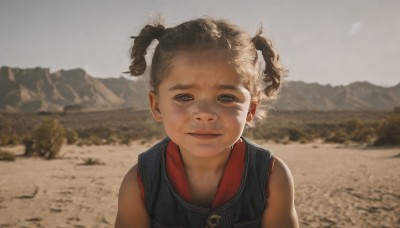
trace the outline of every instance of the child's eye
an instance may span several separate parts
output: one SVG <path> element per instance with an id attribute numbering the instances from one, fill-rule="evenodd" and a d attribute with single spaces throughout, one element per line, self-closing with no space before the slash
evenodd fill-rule
<path id="1" fill-rule="evenodd" d="M 178 96 L 177 94 L 174 98 L 174 100 L 181 101 L 185 101 L 183 102 L 187 101 L 190 101 L 194 99 L 191 95 L 187 94 L 179 94 Z"/>
<path id="2" fill-rule="evenodd" d="M 222 95 L 218 97 L 218 100 L 224 103 L 227 103 L 232 102 L 238 99 L 235 99 L 237 98 L 231 95 Z"/>

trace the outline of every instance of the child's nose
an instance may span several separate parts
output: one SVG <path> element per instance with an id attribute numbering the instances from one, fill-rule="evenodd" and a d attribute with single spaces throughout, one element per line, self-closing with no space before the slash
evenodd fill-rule
<path id="1" fill-rule="evenodd" d="M 210 122 L 215 121 L 217 118 L 216 112 L 215 111 L 211 104 L 208 102 L 202 101 L 204 102 L 199 102 L 198 105 L 197 109 L 193 112 L 193 116 L 197 121 L 201 121 Z"/>
<path id="2" fill-rule="evenodd" d="M 202 111 L 200 112 L 198 112 L 194 113 L 194 116 L 195 120 L 205 122 L 212 122 L 216 120 L 217 118 L 216 114 L 214 112 Z"/>

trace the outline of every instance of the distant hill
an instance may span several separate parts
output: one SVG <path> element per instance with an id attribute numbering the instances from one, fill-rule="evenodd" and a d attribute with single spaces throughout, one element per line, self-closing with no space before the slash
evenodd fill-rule
<path id="1" fill-rule="evenodd" d="M 374 85 L 368 82 L 355 82 L 345 86 L 340 86 L 322 85 L 315 83 L 306 83 L 299 81 L 287 81 L 284 85 L 281 91 L 275 107 L 279 110 L 354 110 L 393 110 L 393 108 L 400 105 L 400 83 L 392 87 L 383 87 Z"/>
<path id="2" fill-rule="evenodd" d="M 142 96 L 144 89 L 143 82 L 136 83 L 122 77 L 118 79 L 97 79 L 87 74 L 83 69 L 61 70 L 54 73 L 50 73 L 48 68 L 23 69 L 6 67 L 1 67 L 0 72 L 0 110 L 5 111 L 20 111 L 27 112 L 50 111 L 61 111 L 66 107 L 79 107 L 79 110 L 101 110 L 128 107 L 134 107 L 143 106 Z M 138 101 L 137 106 L 134 100 Z"/>
<path id="3" fill-rule="evenodd" d="M 147 92 L 148 88 L 144 77 L 134 80 L 127 79 L 123 77 L 117 78 L 100 79 L 90 76 L 82 69 L 61 70 L 53 73 L 47 68 L 24 69 L 7 67 L 0 67 L 0 111 L 17 112 L 37 112 L 41 111 L 50 112 L 67 110 L 105 110 L 132 107 L 136 109 L 147 109 Z M 308 83 L 293 81 L 288 81 L 284 85 L 276 102 L 273 106 L 279 110 L 391 110 L 396 106 L 400 106 L 400 83 L 392 87 L 383 87 L 374 85 L 367 82 L 357 82 L 344 86 L 321 85 L 316 83 Z"/>

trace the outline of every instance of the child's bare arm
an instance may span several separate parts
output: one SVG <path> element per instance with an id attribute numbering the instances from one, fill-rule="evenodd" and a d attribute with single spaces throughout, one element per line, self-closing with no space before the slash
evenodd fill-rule
<path id="1" fill-rule="evenodd" d="M 297 214 L 294 205 L 294 185 L 292 176 L 290 171 L 283 161 L 276 157 L 275 165 L 271 173 L 269 185 L 269 193 L 268 204 L 267 208 L 264 212 L 262 220 L 262 227 L 269 227 L 290 228 L 294 227 L 295 228 L 299 227 L 298 222 Z"/>
<path id="2" fill-rule="evenodd" d="M 125 176 L 121 185 L 119 193 L 118 204 L 118 211 L 115 226 L 117 228 L 142 227 L 150 227 L 150 223 L 148 215 L 144 204 L 141 199 L 141 190 L 138 183 L 137 178 L 137 165 L 134 165 L 128 172 Z"/>

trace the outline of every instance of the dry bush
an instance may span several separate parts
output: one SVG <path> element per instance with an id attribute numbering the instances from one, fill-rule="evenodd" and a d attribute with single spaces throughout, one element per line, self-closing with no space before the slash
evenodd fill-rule
<path id="1" fill-rule="evenodd" d="M 127 136 L 125 137 L 120 140 L 120 144 L 128 146 L 132 145 L 131 144 L 131 138 Z"/>
<path id="2" fill-rule="evenodd" d="M 368 124 L 360 121 L 358 120 L 351 120 L 344 124 L 344 128 L 348 136 L 348 139 L 354 142 L 361 143 L 371 143 L 373 138 L 375 137 L 375 132 L 372 126 L 374 126 L 372 124 Z"/>
<path id="3" fill-rule="evenodd" d="M 12 135 L 1 135 L 0 138 L 0 146 L 17 145 L 19 145 L 21 143 L 21 139 L 15 134 L 10 134 Z"/>
<path id="4" fill-rule="evenodd" d="M 288 131 L 282 125 L 282 128 L 271 127 L 267 124 L 268 122 L 264 120 L 264 121 L 254 127 L 245 129 L 244 134 L 243 134 L 245 137 L 268 141 L 271 140 L 275 141 L 278 143 L 282 141 L 284 139 L 288 137 Z"/>
<path id="5" fill-rule="evenodd" d="M 91 145 L 95 145 L 98 146 L 103 144 L 102 140 L 100 138 L 95 135 L 91 135 L 88 139 L 91 143 Z"/>
<path id="6" fill-rule="evenodd" d="M 84 146 L 91 146 L 92 144 L 92 142 L 87 138 L 80 138 L 77 142 L 76 144 L 81 147 Z"/>
<path id="7" fill-rule="evenodd" d="M 15 161 L 15 155 L 13 153 L 6 151 L 0 149 L 0 161 Z"/>
<path id="8" fill-rule="evenodd" d="M 5 146 L 9 145 L 9 139 L 8 135 L 1 135 L 0 138 L 0 146 Z"/>
<path id="9" fill-rule="evenodd" d="M 324 138 L 325 142 L 340 143 L 354 142 L 359 143 L 371 143 L 376 134 L 374 128 L 375 125 L 372 123 L 365 123 L 358 120 L 349 120 L 351 121 L 344 122 L 332 127 L 330 134 L 320 138 Z"/>
<path id="10" fill-rule="evenodd" d="M 80 137 L 76 144 L 79 146 L 93 146 L 93 145 L 97 146 L 104 145 L 108 144 L 108 143 L 107 139 L 102 139 L 95 135 L 90 135 L 89 137 L 81 138 Z"/>
<path id="11" fill-rule="evenodd" d="M 370 127 L 362 127 L 364 128 L 356 129 L 354 132 L 353 131 L 350 139 L 355 142 L 364 143 L 371 143 L 376 134 L 374 128 Z"/>
<path id="12" fill-rule="evenodd" d="M 28 156 L 28 157 L 33 155 L 35 151 L 34 150 L 34 142 L 32 136 L 33 135 L 25 135 L 23 138 L 23 143 L 25 147 L 25 149 L 24 156 Z"/>
<path id="13" fill-rule="evenodd" d="M 377 130 L 377 138 L 374 144 L 378 146 L 385 145 L 400 145 L 400 114 L 395 113 L 397 114 L 394 114 L 388 115 L 380 125 Z"/>
<path id="14" fill-rule="evenodd" d="M 91 142 L 90 136 L 96 136 L 101 142 L 101 144 L 111 144 L 122 143 L 127 144 L 131 141 L 154 140 L 162 138 L 166 136 L 162 126 L 154 122 L 149 111 L 145 110 L 141 111 L 132 109 L 123 109 L 121 110 L 91 112 L 56 114 L 58 113 L 51 113 L 44 115 L 29 113 L 0 113 L 0 145 L 7 145 L 18 142 L 22 144 L 21 136 L 27 134 L 32 134 L 31 129 L 34 129 L 44 118 L 49 117 L 58 119 L 62 125 L 77 133 L 79 139 L 74 143 L 78 145 L 91 145 L 97 141 Z M 388 112 L 364 111 L 323 112 L 319 111 L 276 111 L 270 110 L 266 118 L 256 123 L 254 127 L 245 131 L 244 135 L 249 138 L 260 140 L 269 140 L 284 143 L 290 142 L 289 137 L 293 140 L 298 138 L 298 141 L 302 143 L 318 138 L 325 139 L 334 137 L 339 138 L 334 133 L 340 128 L 345 131 L 347 136 L 346 140 L 357 141 L 355 142 L 373 141 L 376 137 L 375 133 L 371 133 L 371 129 L 376 128 L 373 124 L 378 123 L 386 116 Z M 68 142 L 74 141 L 75 135 L 71 138 L 67 134 Z M 290 133 L 287 129 L 296 129 Z M 306 132 L 306 137 L 302 138 L 304 134 Z"/>
<path id="15" fill-rule="evenodd" d="M 74 144 L 78 141 L 79 137 L 77 133 L 77 132 L 72 129 L 68 128 L 66 128 L 65 135 L 67 140 L 67 144 Z"/>
<path id="16" fill-rule="evenodd" d="M 90 157 L 88 158 L 83 158 L 83 163 L 80 165 L 89 165 L 87 166 L 94 165 L 105 165 L 105 163 L 96 158 L 92 158 Z"/>
<path id="17" fill-rule="evenodd" d="M 118 135 L 115 133 L 113 133 L 109 135 L 105 140 L 106 140 L 105 143 L 106 144 L 111 145 L 115 145 L 118 141 Z"/>
<path id="18" fill-rule="evenodd" d="M 40 156 L 49 159 L 53 159 L 57 157 L 65 140 L 65 131 L 64 127 L 60 124 L 58 120 L 50 118 L 45 118 L 37 128 L 33 131 L 32 136 L 33 145 L 32 147 L 32 151 L 29 155 L 36 153 Z"/>
<path id="19" fill-rule="evenodd" d="M 301 141 L 299 140 L 305 141 L 309 139 L 306 133 L 302 130 L 298 128 L 289 128 L 288 131 L 288 136 L 290 141 Z"/>
<path id="20" fill-rule="evenodd" d="M 335 131 L 331 133 L 333 134 L 329 137 L 325 139 L 325 142 L 338 143 L 343 143 L 347 141 L 348 141 L 348 135 L 344 129 L 340 128 Z"/>
<path id="21" fill-rule="evenodd" d="M 359 120 L 353 119 L 355 120 L 351 120 L 343 124 L 345 126 L 343 126 L 347 134 L 350 135 L 355 131 L 363 127 L 363 125 Z"/>

